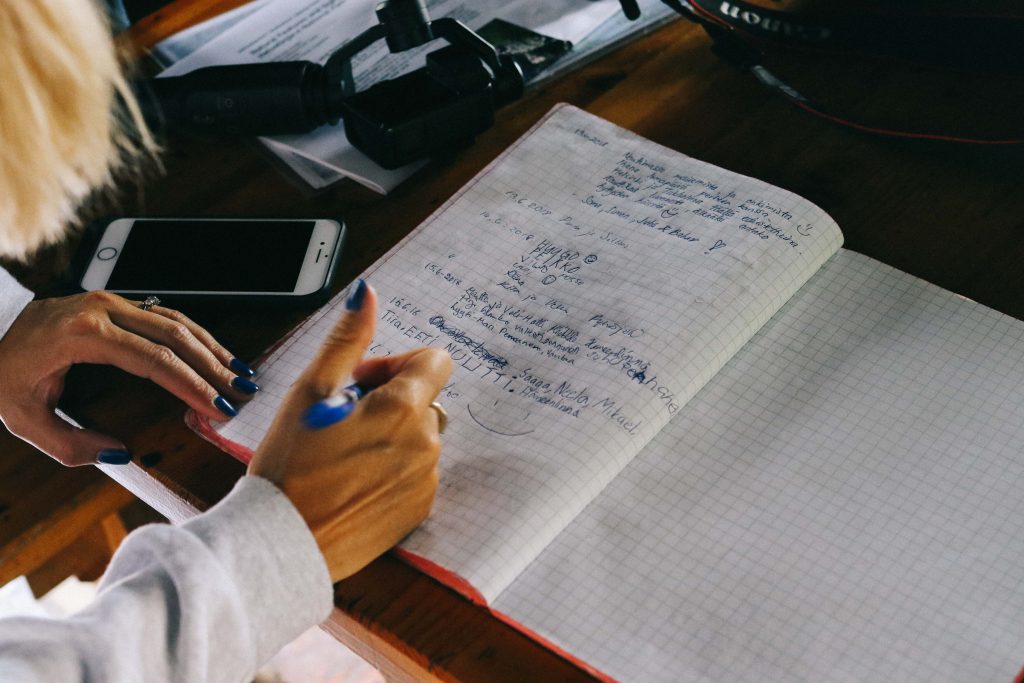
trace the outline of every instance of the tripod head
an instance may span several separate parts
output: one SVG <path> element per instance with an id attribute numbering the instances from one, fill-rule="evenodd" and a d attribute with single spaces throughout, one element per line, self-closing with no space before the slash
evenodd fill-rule
<path id="1" fill-rule="evenodd" d="M 330 110 L 340 111 L 351 143 L 386 168 L 395 168 L 412 160 L 445 150 L 469 146 L 476 134 L 492 126 L 494 110 L 521 97 L 524 86 L 522 70 L 511 57 L 499 55 L 492 45 L 455 19 L 447 18 L 431 21 L 423 0 L 392 0 L 378 5 L 376 12 L 379 23 L 355 38 L 330 57 L 324 67 L 328 82 L 341 84 L 340 90 L 331 90 Z M 360 52 L 383 37 L 392 54 L 421 46 L 436 39 L 446 40 L 450 45 L 427 54 L 425 67 L 394 79 L 379 82 L 365 91 L 356 92 L 350 61 Z"/>
<path id="2" fill-rule="evenodd" d="M 471 144 L 477 134 L 493 124 L 494 109 L 521 97 L 524 83 L 521 69 L 512 58 L 499 55 L 493 46 L 454 18 L 430 19 L 423 0 L 385 0 L 376 7 L 378 23 L 341 47 L 322 65 L 307 61 L 205 67 L 181 76 L 146 81 L 140 98 L 150 115 L 173 125 L 199 130 L 261 135 L 308 132 L 320 126 L 344 121 L 348 138 L 355 147 L 386 168 L 395 168 L 415 160 Z M 402 52 L 441 38 L 449 44 L 426 55 L 426 66 L 405 75 L 376 84 L 364 91 L 357 91 L 352 71 L 352 58 L 382 38 L 392 53 Z"/>

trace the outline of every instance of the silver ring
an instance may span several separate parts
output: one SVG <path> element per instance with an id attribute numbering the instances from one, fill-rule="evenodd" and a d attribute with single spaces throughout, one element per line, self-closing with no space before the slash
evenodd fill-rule
<path id="1" fill-rule="evenodd" d="M 437 413 L 439 424 L 439 434 L 444 432 L 449 420 L 448 414 L 441 404 L 436 401 L 429 403 L 429 408 L 433 409 Z"/>
<path id="2" fill-rule="evenodd" d="M 148 296 L 146 299 L 138 304 L 138 307 L 144 311 L 148 311 L 155 306 L 159 306 L 161 302 L 159 298 L 155 296 Z"/>

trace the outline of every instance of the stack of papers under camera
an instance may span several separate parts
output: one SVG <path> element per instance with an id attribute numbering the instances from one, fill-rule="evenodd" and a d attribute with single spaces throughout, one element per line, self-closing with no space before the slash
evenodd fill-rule
<path id="1" fill-rule="evenodd" d="M 178 76 L 204 66 L 295 60 L 309 60 L 322 63 L 343 44 L 376 23 L 375 0 L 258 0 L 179 34 L 156 46 L 156 57 L 169 66 L 160 76 Z M 533 79 L 544 80 L 563 70 L 560 64 L 577 65 L 584 54 L 596 54 L 641 29 L 666 20 L 672 12 L 656 0 L 641 3 L 644 10 L 643 22 L 629 23 L 620 13 L 618 0 L 560 0 L 538 4 L 529 0 L 432 0 L 427 3 L 432 18 L 451 16 L 477 31 L 497 18 L 559 41 L 566 41 L 576 46 L 572 54 Z M 393 170 L 384 169 L 349 144 L 342 124 L 322 127 L 308 134 L 262 137 L 259 141 L 304 183 L 314 189 L 322 189 L 348 177 L 384 195 L 425 164 L 421 161 Z M 364 89 L 378 81 L 392 78 L 422 66 L 424 53 L 437 48 L 438 43 L 390 56 L 382 40 L 360 53 L 353 62 L 358 89 Z"/>

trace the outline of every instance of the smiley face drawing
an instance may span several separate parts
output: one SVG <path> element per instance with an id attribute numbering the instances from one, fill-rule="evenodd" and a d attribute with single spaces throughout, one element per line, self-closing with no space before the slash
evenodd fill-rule
<path id="1" fill-rule="evenodd" d="M 504 401 L 496 400 L 492 403 L 478 402 L 471 403 L 466 407 L 471 418 L 477 425 L 491 433 L 509 437 L 525 436 L 536 430 L 530 423 L 531 413 Z"/>

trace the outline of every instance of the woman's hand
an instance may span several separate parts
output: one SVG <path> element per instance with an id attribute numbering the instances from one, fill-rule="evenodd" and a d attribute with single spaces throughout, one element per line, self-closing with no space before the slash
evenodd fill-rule
<path id="1" fill-rule="evenodd" d="M 447 353 L 434 349 L 421 349 L 399 356 L 361 361 L 372 338 L 377 301 L 373 291 L 361 283 L 349 301 L 349 311 L 341 318 L 318 356 L 292 388 L 250 464 L 248 473 L 268 478 L 286 493 L 310 526 L 335 581 L 351 575 L 398 542 L 428 515 L 437 485 L 437 463 L 440 449 L 438 413 L 429 407 L 451 374 L 451 362 Z M 317 431 L 303 425 L 302 415 L 313 404 L 337 392 L 351 377 L 362 386 L 374 387 L 344 421 Z"/>
<path id="2" fill-rule="evenodd" d="M 225 419 L 235 413 L 233 402 L 246 400 L 259 388 L 248 379 L 253 372 L 216 342 L 208 332 L 177 311 L 158 306 L 144 311 L 135 303 L 108 292 L 93 292 L 80 295 L 30 302 L 0 341 L 0 420 L 16 435 L 68 466 L 102 462 L 122 465 L 132 459 L 123 442 L 95 431 L 73 427 L 54 413 L 70 366 L 77 363 L 109 364 L 153 381 L 170 391 L 198 412 L 212 419 Z"/>

